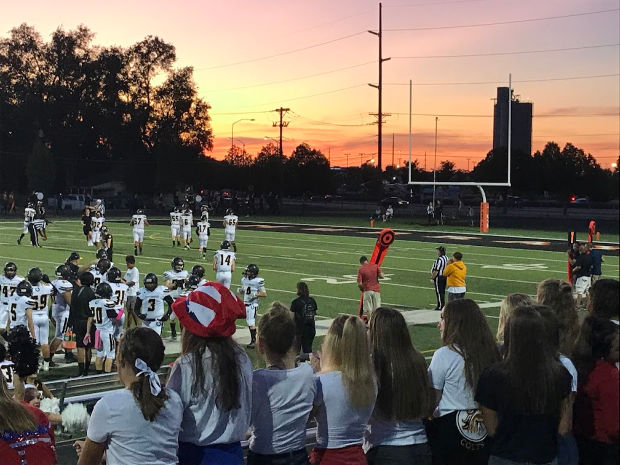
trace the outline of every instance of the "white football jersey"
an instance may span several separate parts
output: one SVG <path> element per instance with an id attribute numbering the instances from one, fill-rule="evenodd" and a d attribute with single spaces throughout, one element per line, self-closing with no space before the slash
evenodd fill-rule
<path id="1" fill-rule="evenodd" d="M 33 315 L 40 315 L 44 314 L 47 315 L 48 309 L 48 305 L 51 299 L 53 292 L 53 287 L 49 284 L 41 282 L 37 285 L 32 287 L 33 289 L 32 294 L 32 298 L 36 303 L 36 308 L 33 308 Z"/>
<path id="2" fill-rule="evenodd" d="M 17 275 L 10 279 L 3 274 L 0 277 L 0 306 L 4 306 L 8 305 L 9 298 L 14 295 L 17 286 L 24 278 Z"/>
<path id="3" fill-rule="evenodd" d="M 104 223 L 104 218 L 102 217 L 93 217 L 91 221 L 91 225 L 92 229 L 94 232 L 98 232 L 100 230 Z"/>
<path id="4" fill-rule="evenodd" d="M 261 292 L 265 292 L 264 279 L 258 276 L 250 279 L 245 276 L 243 276 L 241 280 L 241 285 L 243 290 L 243 294 L 244 304 L 253 303 L 258 301 L 258 297 L 255 296 L 256 293 Z"/>
<path id="5" fill-rule="evenodd" d="M 113 291 L 112 299 L 115 303 L 115 307 L 117 311 L 125 308 L 127 297 L 128 286 L 123 283 L 109 283 Z"/>
<path id="6" fill-rule="evenodd" d="M 154 320 L 163 317 L 165 313 L 164 308 L 164 298 L 170 295 L 169 289 L 165 286 L 158 286 L 152 291 L 150 291 L 144 287 L 139 289 L 137 296 L 141 301 L 141 308 L 139 309 L 140 313 L 146 315 L 147 320 Z"/>
<path id="7" fill-rule="evenodd" d="M 56 279 L 51 283 L 55 291 L 53 295 L 53 303 L 52 307 L 55 312 L 62 312 L 69 309 L 69 304 L 65 300 L 63 296 L 64 292 L 72 292 L 73 286 L 69 281 L 62 279 Z"/>
<path id="8" fill-rule="evenodd" d="M 170 212 L 170 222 L 172 226 L 179 226 L 181 221 L 181 213 L 177 212 Z"/>
<path id="9" fill-rule="evenodd" d="M 31 222 L 34 218 L 36 214 L 36 211 L 32 208 L 27 207 L 24 211 L 24 223 L 28 224 L 32 223 Z"/>
<path id="10" fill-rule="evenodd" d="M 104 299 L 95 299 L 89 302 L 89 307 L 93 315 L 95 325 L 97 329 L 101 331 L 112 332 L 114 331 L 113 323 L 116 316 L 116 306 L 114 300 Z M 115 313 L 113 317 L 108 316 L 107 311 L 114 311 Z"/>
<path id="11" fill-rule="evenodd" d="M 181 223 L 184 228 L 191 228 L 191 227 L 193 224 L 193 218 L 191 214 L 182 214 L 181 217 Z"/>
<path id="12" fill-rule="evenodd" d="M 207 221 L 201 221 L 197 223 L 197 232 L 200 238 L 201 237 L 207 237 L 208 235 L 208 231 L 210 227 L 210 223 Z"/>
<path id="13" fill-rule="evenodd" d="M 97 285 L 103 282 L 106 282 L 106 274 L 102 274 L 97 268 L 94 267 L 89 270 L 92 275 L 93 275 L 94 279 L 93 290 L 96 289 Z"/>
<path id="14" fill-rule="evenodd" d="M 13 383 L 14 375 L 14 363 L 8 360 L 0 361 L 0 376 L 3 376 L 7 384 L 8 389 L 13 389 L 14 387 Z"/>
<path id="15" fill-rule="evenodd" d="M 226 215 L 224 218 L 225 228 L 225 232 L 235 232 L 238 221 L 238 216 L 236 215 Z"/>
<path id="16" fill-rule="evenodd" d="M 188 270 L 177 271 L 173 270 L 169 270 L 163 273 L 163 277 L 165 281 L 170 281 L 170 296 L 174 299 L 178 298 L 184 288 L 185 283 L 189 275 Z"/>
<path id="17" fill-rule="evenodd" d="M 25 296 L 19 296 L 15 294 L 9 300 L 10 327 L 11 329 L 17 326 L 22 325 L 27 327 L 27 323 L 26 310 L 30 308 L 34 310 L 37 306 L 37 302 L 33 298 Z"/>
<path id="18" fill-rule="evenodd" d="M 228 272 L 232 271 L 232 265 L 235 259 L 235 253 L 231 251 L 227 250 L 219 250 L 214 254 L 217 265 L 217 272 Z"/>
<path id="19" fill-rule="evenodd" d="M 134 214 L 131 219 L 131 224 L 133 225 L 133 229 L 136 230 L 144 230 L 145 223 L 147 219 L 146 215 L 142 214 Z"/>

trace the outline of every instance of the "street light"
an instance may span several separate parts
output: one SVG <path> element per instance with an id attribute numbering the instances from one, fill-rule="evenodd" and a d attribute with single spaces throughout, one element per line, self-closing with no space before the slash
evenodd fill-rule
<path id="1" fill-rule="evenodd" d="M 255 121 L 255 119 L 253 118 L 244 118 L 233 122 L 232 124 L 231 131 L 231 150 L 233 146 L 234 148 L 234 125 L 242 121 Z"/>
<path id="2" fill-rule="evenodd" d="M 435 208 L 436 194 L 436 166 L 437 144 L 437 135 L 438 117 L 435 117 L 435 134 L 434 155 L 433 177 L 433 209 Z"/>

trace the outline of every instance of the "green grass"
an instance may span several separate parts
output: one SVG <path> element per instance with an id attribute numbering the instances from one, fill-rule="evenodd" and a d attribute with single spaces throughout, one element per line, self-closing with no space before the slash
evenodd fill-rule
<path id="1" fill-rule="evenodd" d="M 271 302 L 276 300 L 289 304 L 295 296 L 296 283 L 301 280 L 307 281 L 312 295 L 317 299 L 320 318 L 332 318 L 342 313 L 356 314 L 360 294 L 355 283 L 359 256 L 371 254 L 376 236 L 358 237 L 265 231 L 240 230 L 237 234 L 237 270 L 233 275 L 233 291 L 237 288 L 243 268 L 249 263 L 256 263 L 260 268 L 260 274 L 265 280 L 268 297 L 262 301 L 260 309 L 265 310 Z M 566 259 L 564 253 L 477 246 L 458 244 L 468 268 L 468 296 L 482 304 L 492 330 L 496 330 L 499 303 L 506 294 L 516 292 L 535 293 L 537 283 L 548 277 L 566 278 Z M 429 271 L 436 256 L 435 244 L 410 241 L 397 241 L 390 248 L 382 267 L 387 279 L 381 282 L 383 303 L 404 310 L 434 308 L 435 298 Z M 77 250 L 84 257 L 83 262 L 94 260 L 95 249 L 86 246 L 79 220 L 59 219 L 48 227 L 49 239 L 40 250 L 27 245 L 27 237 L 20 247 L 15 242 L 23 227 L 19 221 L 0 222 L 0 260 L 17 262 L 21 276 L 32 266 L 39 266 L 52 277 L 56 266 L 64 261 L 72 250 Z M 206 260 L 199 259 L 197 250 L 186 251 L 171 246 L 168 226 L 150 226 L 146 232 L 144 254 L 136 259 L 141 278 L 148 272 L 155 272 L 160 278 L 174 256 L 182 256 L 188 269 L 198 262 L 207 268 L 207 278 L 215 278 L 211 266 L 211 251 Z M 133 253 L 131 227 L 120 223 L 108 223 L 115 238 L 115 262 L 124 273 L 124 255 Z M 420 325 L 412 328 L 413 343 L 428 356 L 439 346 L 438 330 L 433 325 Z M 224 238 L 218 221 L 212 221 L 214 225 L 208 247 L 212 252 Z M 618 257 L 608 256 L 602 270 L 608 276 L 618 277 Z M 239 331 L 245 331 L 245 321 L 238 321 Z M 456 245 L 445 244 L 449 252 L 455 251 Z M 256 365 L 261 365 L 254 354 L 250 352 Z M 318 337 L 315 346 L 321 345 Z"/>

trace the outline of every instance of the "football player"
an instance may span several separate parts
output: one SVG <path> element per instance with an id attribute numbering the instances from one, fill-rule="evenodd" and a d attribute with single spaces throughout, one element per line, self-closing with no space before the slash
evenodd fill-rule
<path id="1" fill-rule="evenodd" d="M 110 268 L 111 268 L 112 264 L 109 259 L 105 258 L 100 258 L 94 266 L 90 270 L 94 278 L 94 287 L 95 287 L 102 282 L 106 282 L 107 280 L 106 274 Z"/>
<path id="2" fill-rule="evenodd" d="M 177 299 L 183 290 L 189 274 L 184 268 L 184 260 L 179 257 L 175 257 L 171 263 L 172 269 L 165 272 L 163 276 L 165 281 L 164 284 L 169 290 L 173 300 Z M 170 320 L 171 336 L 172 340 L 175 340 L 177 336 L 176 330 L 175 315 L 172 313 Z"/>
<path id="3" fill-rule="evenodd" d="M 173 211 L 170 214 L 171 233 L 172 241 L 172 247 L 180 246 L 180 232 L 181 218 L 181 214 L 178 207 L 174 207 Z"/>
<path id="4" fill-rule="evenodd" d="M 35 331 L 32 311 L 38 305 L 32 298 L 32 285 L 26 280 L 22 280 L 17 286 L 15 293 L 9 300 L 9 311 L 10 315 L 9 322 L 9 328 L 12 329 L 18 326 L 22 325 L 28 328 L 32 337 L 35 338 Z"/>
<path id="5" fill-rule="evenodd" d="M 117 313 L 117 318 L 113 321 L 114 331 L 114 337 L 117 342 L 121 339 L 120 338 L 125 320 L 125 307 L 127 299 L 127 292 L 129 288 L 128 285 L 122 282 L 120 269 L 116 267 L 111 267 L 106 274 L 106 278 L 112 289 L 112 299 L 115 303 L 115 309 Z"/>
<path id="6" fill-rule="evenodd" d="M 9 318 L 9 300 L 15 293 L 17 286 L 23 279 L 23 278 L 17 275 L 17 265 L 13 262 L 7 262 L 4 267 L 4 274 L 0 276 L 0 334 L 4 334 Z"/>
<path id="7" fill-rule="evenodd" d="M 223 225 L 225 229 L 225 240 L 229 242 L 232 246 L 235 253 L 236 251 L 236 246 L 235 242 L 236 228 L 238 221 L 238 217 L 233 213 L 232 209 L 226 209 L 226 215 L 224 216 Z"/>
<path id="8" fill-rule="evenodd" d="M 222 284 L 228 288 L 230 288 L 232 276 L 232 272 L 234 272 L 235 266 L 235 253 L 230 250 L 230 241 L 224 240 L 220 245 L 220 249 L 215 253 L 213 261 L 213 270 L 216 271 L 216 281 Z"/>
<path id="9" fill-rule="evenodd" d="M 59 265 L 55 271 L 56 278 L 51 284 L 53 288 L 52 301 L 52 317 L 55 323 L 55 334 L 50 347 L 50 353 L 52 358 L 61 345 L 64 335 L 67 330 L 70 310 L 71 297 L 73 286 L 70 280 L 72 271 L 68 265 Z M 75 362 L 76 360 L 71 351 L 65 349 L 65 363 Z"/>
<path id="10" fill-rule="evenodd" d="M 205 272 L 205 268 L 201 265 L 195 265 L 192 269 L 191 274 L 192 276 L 196 276 L 199 278 L 198 285 L 199 286 L 201 286 L 207 282 L 207 281 L 204 277 Z"/>
<path id="11" fill-rule="evenodd" d="M 104 219 L 100 211 L 95 211 L 95 217 L 91 220 L 92 234 L 92 241 L 95 247 L 99 247 L 101 240 L 101 234 L 104 223 Z"/>
<path id="12" fill-rule="evenodd" d="M 143 326 L 151 328 L 161 336 L 163 322 L 168 320 L 172 312 L 171 307 L 173 300 L 169 293 L 169 289 L 165 286 L 158 286 L 158 281 L 157 276 L 153 273 L 148 273 L 145 277 L 143 283 L 144 287 L 139 289 L 135 306 L 137 311 L 137 315 L 143 322 Z M 168 304 L 168 311 L 164 313 L 164 302 Z"/>
<path id="13" fill-rule="evenodd" d="M 130 224 L 133 228 L 134 251 L 134 255 L 138 255 L 138 251 L 140 252 L 139 254 L 142 255 L 143 244 L 144 234 L 144 227 L 150 225 L 144 212 L 142 209 L 138 209 L 131 219 Z"/>
<path id="14" fill-rule="evenodd" d="M 32 300 L 36 303 L 36 307 L 32 309 L 32 315 L 35 332 L 35 338 L 37 342 L 41 347 L 41 354 L 43 358 L 43 371 L 48 371 L 50 367 L 56 366 L 51 360 L 49 341 L 49 329 L 50 319 L 48 315 L 48 307 L 53 291 L 53 287 L 45 282 L 43 273 L 37 266 L 29 270 L 26 278 L 32 287 Z"/>
<path id="15" fill-rule="evenodd" d="M 23 230 L 20 236 L 17 241 L 18 245 L 21 245 L 21 242 L 24 236 L 29 232 L 29 228 L 36 214 L 36 212 L 34 208 L 34 204 L 29 201 L 24 211 L 24 215 Z"/>
<path id="16" fill-rule="evenodd" d="M 116 305 L 112 298 L 112 288 L 108 283 L 104 282 L 97 285 L 95 292 L 96 299 L 89 302 L 89 307 L 93 316 L 89 320 L 87 324 L 87 337 L 90 337 L 90 328 L 93 321 L 96 329 L 94 346 L 97 350 L 95 362 L 96 373 L 100 374 L 104 371 L 110 374 L 115 356 L 116 341 L 114 335 L 114 322 L 117 317 Z"/>
<path id="17" fill-rule="evenodd" d="M 184 248 L 189 251 L 191 241 L 192 239 L 191 230 L 193 223 L 193 218 L 191 210 L 187 208 L 182 211 L 181 219 L 183 240 L 184 240 Z"/>
<path id="18" fill-rule="evenodd" d="M 200 220 L 197 224 L 196 230 L 199 240 L 199 252 L 204 260 L 206 256 L 207 245 L 210 234 L 210 224 L 208 221 L 208 215 L 203 215 Z"/>
<path id="19" fill-rule="evenodd" d="M 245 269 L 241 281 L 241 288 L 238 289 L 238 292 L 243 295 L 246 311 L 246 321 L 249 328 L 252 341 L 246 347 L 251 349 L 255 347 L 256 339 L 256 316 L 259 305 L 259 298 L 267 296 L 263 278 L 258 277 L 259 269 L 257 265 L 253 264 L 249 264 Z"/>
<path id="20" fill-rule="evenodd" d="M 42 201 L 38 201 L 35 208 L 35 215 L 29 227 L 30 237 L 31 235 L 31 241 L 33 246 L 42 247 L 39 242 L 39 235 L 45 242 L 47 239 L 46 232 L 46 228 L 48 221 L 46 218 L 46 211 Z"/>
<path id="21" fill-rule="evenodd" d="M 207 221 L 209 220 L 209 209 L 208 205 L 202 205 L 201 208 L 201 218 Z"/>
<path id="22" fill-rule="evenodd" d="M 101 229 L 102 241 L 102 248 L 105 252 L 108 259 L 113 263 L 113 236 L 105 224 Z"/>

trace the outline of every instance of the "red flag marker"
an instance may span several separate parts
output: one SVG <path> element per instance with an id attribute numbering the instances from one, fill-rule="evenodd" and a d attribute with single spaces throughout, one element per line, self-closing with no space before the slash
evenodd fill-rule
<path id="1" fill-rule="evenodd" d="M 395 238 L 395 232 L 389 228 L 385 228 L 380 232 L 376 242 L 375 247 L 371 256 L 369 263 L 374 264 L 381 266 L 390 245 L 394 242 Z M 363 320 L 363 292 L 360 302 L 358 314 Z"/>

